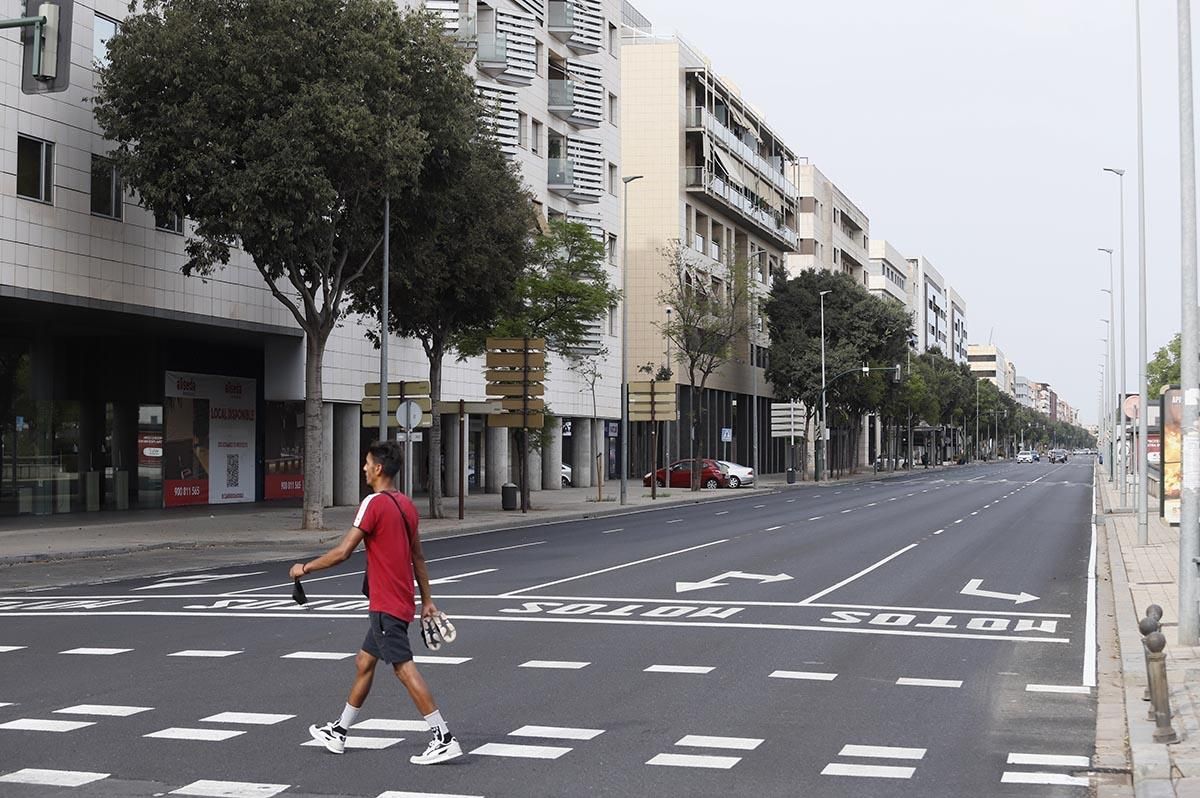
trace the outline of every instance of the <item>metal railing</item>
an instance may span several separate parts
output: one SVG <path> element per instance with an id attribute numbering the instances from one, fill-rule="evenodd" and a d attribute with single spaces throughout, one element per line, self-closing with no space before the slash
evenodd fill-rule
<path id="1" fill-rule="evenodd" d="M 787 242 L 790 246 L 795 247 L 799 240 L 797 233 L 785 225 L 779 212 L 762 208 L 720 177 L 700 166 L 684 166 L 684 180 L 686 188 L 698 188 L 719 199 L 755 221 Z"/>
<path id="2" fill-rule="evenodd" d="M 567 79 L 551 79 L 549 83 L 549 96 L 548 105 L 550 110 L 562 110 L 573 111 L 575 104 L 574 96 L 575 88 L 575 81 Z"/>
<path id="3" fill-rule="evenodd" d="M 798 190 L 780 169 L 743 142 L 734 132 L 724 125 L 712 114 L 699 105 L 686 108 L 686 125 L 690 128 L 703 128 L 711 133 L 729 148 L 740 156 L 766 177 L 789 198 L 798 197 Z"/>
<path id="4" fill-rule="evenodd" d="M 477 61 L 482 64 L 497 65 L 507 65 L 507 37 L 505 33 L 478 33 Z"/>
<path id="5" fill-rule="evenodd" d="M 548 5 L 548 29 L 553 32 L 573 32 L 575 27 L 575 9 L 573 3 L 562 0 L 551 0 Z"/>
<path id="6" fill-rule="evenodd" d="M 548 172 L 547 178 L 549 186 L 574 188 L 575 183 L 574 176 L 574 164 L 569 158 L 547 158 Z"/>

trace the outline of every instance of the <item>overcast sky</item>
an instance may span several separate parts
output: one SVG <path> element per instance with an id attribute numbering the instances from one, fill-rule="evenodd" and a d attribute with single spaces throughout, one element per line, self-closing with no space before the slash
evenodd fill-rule
<path id="1" fill-rule="evenodd" d="M 1049 383 L 1092 424 L 1097 417 L 1108 300 L 1108 258 L 1097 247 L 1119 248 L 1118 179 L 1101 168 L 1125 168 L 1127 387 L 1135 392 L 1137 369 L 1138 268 L 1134 0 L 705 0 L 637 0 L 659 35 L 677 33 L 708 56 L 715 70 L 733 80 L 797 154 L 807 156 L 869 216 L 871 238 L 888 238 L 905 256 L 925 255 L 966 300 L 971 343 L 996 343 L 1024 376 Z M 1175 2 L 1145 0 L 1142 13 L 1148 292 L 1148 348 L 1150 356 L 1180 328 L 1178 121 Z"/>

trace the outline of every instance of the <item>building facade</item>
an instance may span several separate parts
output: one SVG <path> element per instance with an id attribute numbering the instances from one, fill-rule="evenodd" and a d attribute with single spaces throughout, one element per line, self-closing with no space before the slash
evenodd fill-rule
<path id="1" fill-rule="evenodd" d="M 871 239 L 869 243 L 868 264 L 867 269 L 868 275 L 867 288 L 874 295 L 903 305 L 912 311 L 909 301 L 908 278 L 909 266 L 905 257 L 886 240 Z"/>
<path id="2" fill-rule="evenodd" d="M 949 345 L 950 349 L 947 355 L 957 363 L 966 363 L 968 359 L 968 334 L 966 310 L 966 301 L 952 288 L 947 288 L 947 295 L 950 311 L 950 328 Z"/>
<path id="3" fill-rule="evenodd" d="M 937 349 L 947 357 L 951 357 L 950 338 L 950 316 L 947 285 L 940 272 L 924 257 L 908 258 L 909 274 L 909 307 L 913 309 L 917 349 L 921 352 Z"/>
<path id="4" fill-rule="evenodd" d="M 968 365 L 973 376 L 990 382 L 1003 392 L 1008 393 L 1007 380 L 1009 369 L 1009 364 L 1003 352 L 996 346 L 989 344 L 969 344 L 968 349 Z"/>
<path id="5" fill-rule="evenodd" d="M 799 197 L 798 231 L 799 239 L 796 251 L 787 256 L 788 273 L 795 274 L 804 269 L 822 269 L 846 273 L 860 285 L 869 286 L 869 219 L 841 190 L 815 166 L 809 163 L 795 163 L 792 170 L 792 178 Z"/>

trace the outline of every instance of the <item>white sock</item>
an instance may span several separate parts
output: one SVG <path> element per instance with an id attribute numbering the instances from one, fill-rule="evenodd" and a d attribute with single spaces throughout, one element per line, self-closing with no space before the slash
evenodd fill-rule
<path id="1" fill-rule="evenodd" d="M 439 710 L 435 710 L 433 713 L 423 716 L 430 728 L 435 731 L 439 738 L 443 739 L 449 735 L 448 727 Z"/>
<path id="2" fill-rule="evenodd" d="M 344 708 L 338 725 L 343 729 L 348 730 L 355 721 L 360 708 L 357 708 L 347 703 Z"/>

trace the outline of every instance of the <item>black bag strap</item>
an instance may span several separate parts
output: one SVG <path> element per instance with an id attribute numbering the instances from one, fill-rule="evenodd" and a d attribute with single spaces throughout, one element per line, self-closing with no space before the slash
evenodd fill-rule
<path id="1" fill-rule="evenodd" d="M 411 547 L 411 529 L 407 521 L 406 515 L 391 491 L 382 491 L 392 502 L 399 514 L 405 530 L 406 536 L 409 539 Z M 369 597 L 369 583 L 368 578 L 367 567 L 364 563 L 363 577 L 361 591 L 363 595 Z"/>

